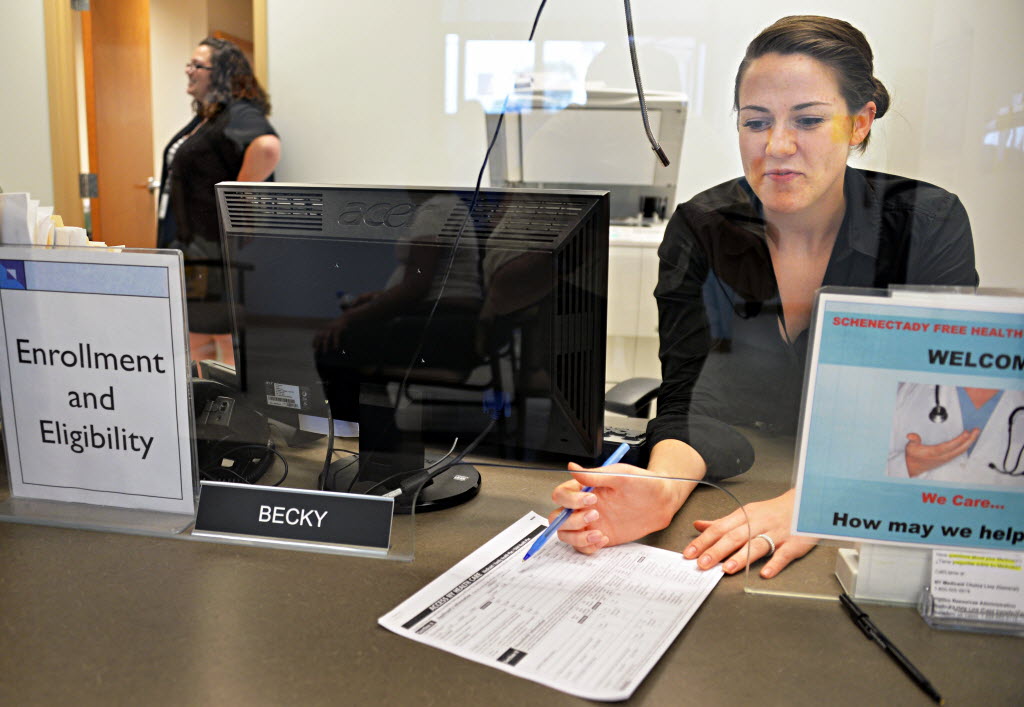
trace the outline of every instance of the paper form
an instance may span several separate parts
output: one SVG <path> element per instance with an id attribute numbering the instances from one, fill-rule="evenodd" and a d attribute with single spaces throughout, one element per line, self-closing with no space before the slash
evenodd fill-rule
<path id="1" fill-rule="evenodd" d="M 682 554 L 634 543 L 605 549 L 591 556 L 582 555 L 554 539 L 526 563 L 521 560 L 536 536 L 547 526 L 547 520 L 532 511 L 380 619 L 379 624 L 401 635 L 586 699 L 609 701 L 628 699 L 723 575 L 720 569 L 698 571 L 695 561 L 682 559 Z"/>

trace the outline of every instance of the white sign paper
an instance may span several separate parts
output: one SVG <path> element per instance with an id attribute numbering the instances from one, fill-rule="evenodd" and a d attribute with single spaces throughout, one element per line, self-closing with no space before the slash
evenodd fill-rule
<path id="1" fill-rule="evenodd" d="M 181 287 L 180 254 L 10 247 L 0 250 L 0 393 L 13 496 L 189 514 L 194 512 L 188 408 L 188 369 Z"/>
<path id="2" fill-rule="evenodd" d="M 933 293 L 905 293 L 891 297 L 823 291 L 819 294 L 811 343 L 798 457 L 797 492 L 794 532 L 821 537 L 889 543 L 978 548 L 1012 552 L 1024 549 L 1024 467 L 1021 463 L 1024 444 L 1024 297 Z"/>

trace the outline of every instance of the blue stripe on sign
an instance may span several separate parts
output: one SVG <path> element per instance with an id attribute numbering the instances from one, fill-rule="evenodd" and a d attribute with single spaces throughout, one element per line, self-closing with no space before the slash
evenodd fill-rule
<path id="1" fill-rule="evenodd" d="M 32 290 L 77 293 L 120 295 L 168 298 L 167 271 L 162 267 L 109 264 L 38 261 L 25 261 L 27 282 Z"/>

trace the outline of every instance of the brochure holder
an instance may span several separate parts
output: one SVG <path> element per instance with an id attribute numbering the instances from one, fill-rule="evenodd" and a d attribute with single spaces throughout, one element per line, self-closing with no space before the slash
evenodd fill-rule
<path id="1" fill-rule="evenodd" d="M 913 606 L 917 604 L 923 587 L 927 586 L 932 554 L 930 549 L 891 546 L 869 543 L 859 543 L 853 548 L 839 548 L 834 572 L 844 590 L 856 600 Z"/>
<path id="2" fill-rule="evenodd" d="M 956 617 L 947 616 L 936 610 L 936 603 L 929 586 L 925 586 L 922 590 L 917 607 L 923 619 L 933 628 L 947 630 L 952 630 L 1024 637 L 1024 625 L 1019 621 L 1011 621 L 1001 620 L 997 617 L 976 616 L 972 617 L 968 616 Z"/>

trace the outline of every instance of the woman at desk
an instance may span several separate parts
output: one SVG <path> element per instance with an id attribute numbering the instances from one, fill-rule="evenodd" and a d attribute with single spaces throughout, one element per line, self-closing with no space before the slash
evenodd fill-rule
<path id="1" fill-rule="evenodd" d="M 799 16 L 781 19 L 752 40 L 737 72 L 733 96 L 744 176 L 703 192 L 675 210 L 659 252 L 658 302 L 662 379 L 657 416 L 648 426 L 648 471 L 622 466 L 618 471 L 688 479 L 720 479 L 744 472 L 753 462 L 752 448 L 733 425 L 750 425 L 789 434 L 796 429 L 811 313 L 816 290 L 827 285 L 883 288 L 895 284 L 976 286 L 972 236 L 967 215 L 957 196 L 924 182 L 847 167 L 849 153 L 866 148 L 873 122 L 889 109 L 889 94 L 873 74 L 873 53 L 862 32 L 845 22 L 825 17 Z M 640 538 L 669 524 L 696 484 L 574 473 L 574 479 L 555 488 L 553 501 L 575 510 L 558 535 L 584 553 Z M 721 519 L 694 524 L 701 533 L 683 552 L 705 570 L 723 561 L 726 573 L 735 573 L 746 565 L 748 537 L 751 561 L 771 555 L 760 574 L 768 579 L 814 546 L 809 539 L 790 537 L 793 490 L 779 497 L 746 506 L 751 530 L 739 510 Z"/>

